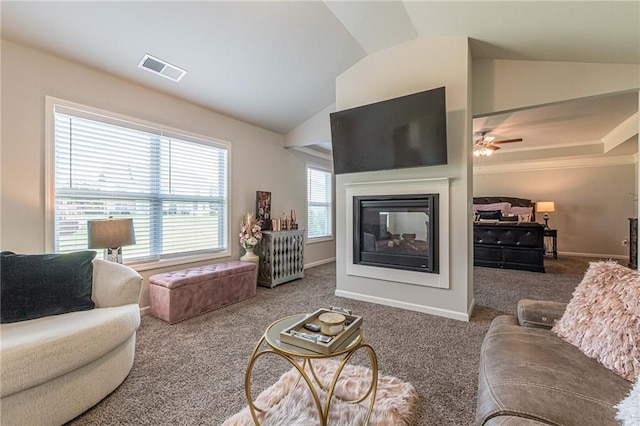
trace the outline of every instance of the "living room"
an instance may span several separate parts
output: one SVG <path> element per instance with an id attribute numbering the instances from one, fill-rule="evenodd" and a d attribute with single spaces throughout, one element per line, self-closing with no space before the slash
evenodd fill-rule
<path id="1" fill-rule="evenodd" d="M 333 239 L 305 244 L 304 264 L 312 276 L 314 269 L 337 262 L 333 290 L 354 296 L 336 301 L 361 307 L 368 298 L 393 306 L 413 309 L 408 318 L 419 321 L 420 312 L 440 315 L 436 323 L 452 318 L 473 323 L 475 311 L 470 202 L 473 195 L 526 196 L 539 200 L 549 191 L 514 193 L 512 187 L 502 186 L 501 193 L 479 194 L 477 188 L 497 188 L 491 176 L 474 176 L 471 152 L 472 116 L 605 94 L 635 91 L 640 87 L 638 63 L 598 63 L 539 60 L 485 59 L 473 57 L 473 39 L 457 37 L 419 37 L 367 55 L 335 76 L 334 111 L 440 86 L 447 86 L 449 154 L 448 166 L 337 176 L 334 196 L 335 214 Z M 330 170 L 331 159 L 286 147 L 296 145 L 295 135 L 312 133 L 310 145 L 327 141 L 328 121 L 319 129 L 305 130 L 313 125 L 315 115 L 282 133 L 234 118 L 236 114 L 198 104 L 171 93 L 170 82 L 162 82 L 167 91 L 117 76 L 112 70 L 106 72 L 91 63 L 81 63 L 2 36 L 2 207 L 1 248 L 18 253 L 44 253 L 52 251 L 50 188 L 46 187 L 50 153 L 46 144 L 48 114 L 45 97 L 59 99 L 231 143 L 228 235 L 235 236 L 241 216 L 255 210 L 256 191 L 271 191 L 274 214 L 296 210 L 299 224 L 307 224 L 306 168 L 311 164 Z M 445 289 L 430 287 L 414 288 L 407 285 L 392 296 L 379 289 L 362 289 L 365 279 L 349 279 L 345 271 L 347 187 L 367 181 L 397 181 L 448 178 L 450 231 L 449 244 L 450 261 Z M 200 259 L 186 263 L 166 262 L 160 266 L 144 266 L 137 269 L 144 279 L 140 304 L 144 313 L 149 304 L 148 277 L 162 272 L 239 258 L 243 252 L 235 238 L 230 238 L 225 257 Z M 559 246 L 569 252 L 591 255 L 624 255 L 626 249 L 617 247 L 626 234 L 627 218 L 637 213 L 637 200 L 631 194 L 627 211 L 620 211 L 621 222 L 611 233 L 614 242 L 601 251 L 579 248 L 563 235 Z M 637 192 L 637 159 L 634 164 L 610 166 L 608 185 L 622 173 L 624 185 L 616 187 L 619 196 Z M 580 212 L 569 210 L 554 195 L 558 217 L 552 215 L 551 224 L 557 220 L 566 236 L 571 234 L 569 215 Z M 408 360 L 399 360 L 380 368 L 397 373 Z M 324 292 L 310 299 L 319 304 L 336 295 Z M 477 353 L 470 355 L 471 376 L 477 376 Z M 228 355 L 248 359 L 250 354 L 231 348 Z M 257 339 L 261 331 L 244 326 L 243 331 L 254 333 L 247 340 Z M 395 311 L 381 305 L 379 315 L 393 316 Z M 550 186 L 563 178 L 552 174 L 544 184 Z M 144 382 L 139 391 L 154 393 Z M 237 312 L 238 307 L 229 307 L 227 313 Z M 610 219 L 608 213 L 601 216 L 604 223 Z M 241 379 L 244 371 L 234 371 Z M 199 318 L 199 327 L 207 327 Z M 184 330 L 184 323 L 174 329 Z M 578 74 L 580 79 L 566 78 Z M 273 296 L 263 295 L 265 302 Z"/>

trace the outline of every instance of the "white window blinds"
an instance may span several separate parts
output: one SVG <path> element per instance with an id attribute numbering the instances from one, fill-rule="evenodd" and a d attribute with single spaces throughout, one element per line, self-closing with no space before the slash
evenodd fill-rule
<path id="1" fill-rule="evenodd" d="M 307 197 L 308 211 L 307 218 L 308 222 L 307 227 L 307 234 L 309 239 L 328 237 L 332 236 L 332 181 L 330 172 L 312 167 L 307 167 Z"/>
<path id="2" fill-rule="evenodd" d="M 225 250 L 227 245 L 227 182 L 228 148 L 212 141 L 203 141 L 139 124 L 57 106 L 54 109 L 54 174 L 55 210 L 54 217 L 55 251 L 61 253 L 87 248 L 87 220 L 111 217 L 133 217 L 136 244 L 123 249 L 125 260 L 143 261 Z"/>

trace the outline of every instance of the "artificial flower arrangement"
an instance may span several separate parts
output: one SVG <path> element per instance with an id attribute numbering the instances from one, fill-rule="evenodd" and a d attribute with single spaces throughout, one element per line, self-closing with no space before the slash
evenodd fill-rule
<path id="1" fill-rule="evenodd" d="M 253 213 L 247 213 L 242 219 L 240 233 L 239 232 L 240 242 L 241 246 L 246 249 L 255 247 L 263 237 L 261 230 L 261 221 L 255 219 Z"/>

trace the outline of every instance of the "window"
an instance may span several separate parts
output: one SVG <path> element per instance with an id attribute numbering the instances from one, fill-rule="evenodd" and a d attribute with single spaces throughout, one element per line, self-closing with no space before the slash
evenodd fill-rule
<path id="1" fill-rule="evenodd" d="M 320 169 L 312 167 L 307 167 L 307 195 L 308 211 L 307 218 L 308 222 L 307 227 L 307 234 L 309 239 L 328 237 L 332 237 L 332 177 L 330 172 Z"/>
<path id="2" fill-rule="evenodd" d="M 111 217 L 133 217 L 136 244 L 123 249 L 125 260 L 136 262 L 227 251 L 227 217 L 228 145 L 198 138 L 132 119 L 123 119 L 107 113 L 79 109 L 63 102 L 52 105 L 52 166 L 53 192 L 52 221 L 55 252 L 62 253 L 87 248 L 87 220 Z"/>

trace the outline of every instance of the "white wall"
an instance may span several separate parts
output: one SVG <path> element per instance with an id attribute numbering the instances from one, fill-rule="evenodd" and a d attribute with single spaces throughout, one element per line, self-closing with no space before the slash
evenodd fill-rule
<path id="1" fill-rule="evenodd" d="M 290 147 L 299 147 L 323 143 L 331 143 L 331 132 L 329 114 L 335 111 L 335 104 L 331 104 L 305 121 L 285 135 L 285 146 Z"/>
<path id="2" fill-rule="evenodd" d="M 324 154 L 312 149 L 306 150 L 306 146 L 324 143 L 330 143 L 331 141 L 329 114 L 335 110 L 335 105 L 331 104 L 305 121 L 285 135 L 285 146 L 295 152 L 300 156 L 306 159 L 307 164 L 320 166 L 331 172 L 333 168 L 331 156 Z M 315 263 L 307 263 L 307 265 L 314 265 L 335 261 L 335 207 L 332 213 L 333 232 L 334 234 L 331 239 L 321 239 L 307 243 L 305 250 L 313 254 L 309 258 L 317 259 Z M 335 192 L 334 195 L 333 205 L 335 206 Z"/>
<path id="3" fill-rule="evenodd" d="M 2 83 L 1 180 L 0 249 L 23 253 L 41 253 L 45 251 L 45 180 L 44 176 L 45 96 L 50 96 L 158 123 L 232 143 L 230 206 L 231 230 L 237 229 L 241 216 L 246 212 L 255 212 L 255 194 L 257 190 L 272 191 L 272 209 L 275 215 L 295 209 L 301 224 L 306 223 L 306 157 L 284 148 L 284 136 L 233 119 L 187 102 L 77 64 L 10 42 L 2 41 L 1 79 Z M 333 257 L 331 250 L 316 250 L 312 244 L 305 247 L 305 264 L 314 264 Z M 239 244 L 231 231 L 232 255 L 217 261 L 237 259 L 240 255 Z M 169 269 L 176 269 L 192 265 L 141 271 L 144 277 Z M 141 306 L 148 305 L 148 289 L 145 278 Z"/>
<path id="4" fill-rule="evenodd" d="M 469 70 L 470 63 L 467 38 L 426 39 L 421 38 L 370 55 L 336 78 L 336 109 L 340 110 L 396 97 L 442 86 L 446 86 L 448 154 L 448 165 L 340 175 L 336 176 L 337 274 L 337 293 L 350 293 L 375 298 L 385 303 L 459 319 L 467 319 L 472 303 L 471 257 L 469 247 L 471 225 L 468 201 L 471 197 L 469 154 L 470 127 Z M 346 247 L 347 211 L 346 186 L 357 182 L 434 178 L 445 177 L 450 179 L 449 254 L 454 261 L 449 264 L 449 289 L 403 284 L 390 287 L 386 281 L 347 275 L 345 262 L 346 252 L 351 248 Z"/>
<path id="5" fill-rule="evenodd" d="M 640 65 L 632 64 L 611 64 L 587 63 L 530 61 L 475 59 L 473 63 L 473 112 L 474 116 L 572 99 L 640 89 Z"/>

